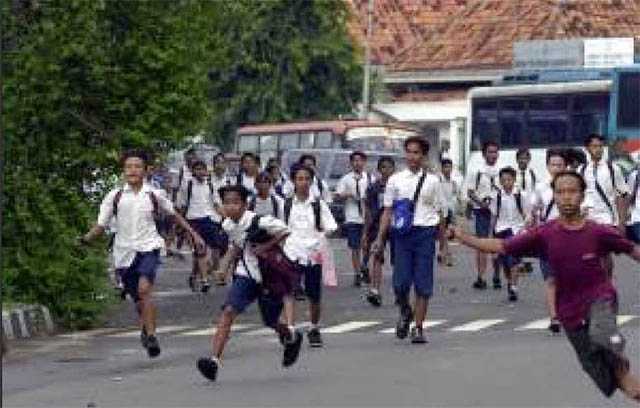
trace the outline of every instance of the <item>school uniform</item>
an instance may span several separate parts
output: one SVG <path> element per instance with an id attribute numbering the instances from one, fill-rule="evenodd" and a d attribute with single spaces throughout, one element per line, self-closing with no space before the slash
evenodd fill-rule
<path id="1" fill-rule="evenodd" d="M 226 172 L 220 176 L 218 176 L 215 172 L 211 174 L 210 180 L 214 189 L 215 192 L 217 193 L 219 189 L 223 187 L 228 186 L 235 184 L 230 175 Z"/>
<path id="2" fill-rule="evenodd" d="M 495 222 L 494 237 L 502 239 L 506 239 L 515 235 L 524 229 L 527 208 L 525 208 L 526 200 L 522 192 L 518 191 L 509 193 L 502 188 L 494 194 L 490 208 L 493 217 L 495 217 Z M 498 259 L 506 269 L 510 269 L 519 264 L 521 260 L 515 257 L 506 255 L 499 255 Z"/>
<path id="3" fill-rule="evenodd" d="M 395 201 L 405 199 L 412 200 L 417 189 L 420 178 L 424 176 L 424 180 L 415 204 L 415 209 L 413 222 L 409 233 L 401 235 L 392 233 L 395 246 L 393 282 L 394 290 L 397 299 L 407 299 L 412 285 L 417 295 L 429 298 L 433 292 L 433 284 L 435 245 L 440 220 L 441 204 L 441 191 L 438 177 L 422 170 L 416 173 L 406 169 L 391 176 L 388 180 L 384 195 L 384 207 L 392 208 Z"/>
<path id="4" fill-rule="evenodd" d="M 443 208 L 446 219 L 446 225 L 448 226 L 453 224 L 454 220 L 454 215 L 456 212 L 458 203 L 461 201 L 460 191 L 460 187 L 457 181 L 452 178 L 447 179 L 441 174 L 439 174 L 440 180 L 443 203 L 442 209 Z"/>
<path id="5" fill-rule="evenodd" d="M 249 201 L 249 209 L 259 215 L 268 215 L 282 220 L 284 217 L 284 200 L 273 192 L 265 199 L 260 198 L 262 197 L 257 196 L 251 197 Z"/>
<path id="6" fill-rule="evenodd" d="M 499 170 L 497 165 L 490 166 L 485 163 L 481 168 L 474 172 L 470 172 L 465 183 L 467 192 L 474 191 L 477 198 L 481 201 L 491 199 L 497 188 Z M 490 230 L 491 222 L 491 213 L 489 209 L 480 207 L 477 203 L 473 202 L 473 213 L 475 221 L 475 232 L 478 237 L 489 237 L 491 232 Z"/>
<path id="7" fill-rule="evenodd" d="M 255 183 L 256 177 L 247 175 L 243 172 L 240 172 L 237 177 L 236 179 L 236 183 L 235 184 L 241 185 L 247 189 L 249 191 L 250 195 L 256 195 L 257 191 L 255 187 Z"/>
<path id="8" fill-rule="evenodd" d="M 371 221 L 368 227 L 367 234 L 368 240 L 370 245 L 376 240 L 379 232 L 380 222 L 384 208 L 384 195 L 387 183 L 382 180 L 377 180 L 368 187 L 365 200 L 365 205 L 369 214 Z M 395 249 L 394 240 L 389 238 L 391 263 L 393 264 Z M 381 262 L 384 263 L 384 256 L 381 254 Z"/>
<path id="9" fill-rule="evenodd" d="M 285 213 L 285 220 L 291 233 L 287 238 L 283 248 L 288 258 L 297 263 L 302 277 L 305 293 L 310 302 L 317 304 L 321 302 L 322 284 L 322 265 L 321 252 L 324 236 L 337 230 L 337 224 L 327 204 L 323 201 L 311 196 L 303 202 L 295 195 L 289 199 L 290 207 Z M 314 208 L 314 202 L 318 202 L 319 208 L 319 220 L 316 221 L 316 212 Z"/>
<path id="10" fill-rule="evenodd" d="M 220 223 L 222 219 L 221 215 L 215 210 L 215 205 L 220 205 L 219 196 L 210 182 L 206 178 L 201 181 L 194 177 L 186 183 L 180 191 L 178 197 L 178 206 L 185 209 L 185 218 L 191 226 L 203 239 L 209 248 L 216 248 L 221 250 L 225 250 L 227 245 L 227 239 L 222 230 Z"/>
<path id="11" fill-rule="evenodd" d="M 360 249 L 364 225 L 363 210 L 363 201 L 365 197 L 366 191 L 371 181 L 369 175 L 365 172 L 358 174 L 352 171 L 341 178 L 336 188 L 336 193 L 341 194 L 350 193 L 352 197 L 347 198 L 344 205 L 345 221 L 343 228 L 346 234 L 347 238 L 348 247 L 353 250 Z"/>
<path id="12" fill-rule="evenodd" d="M 117 231 L 113 245 L 113 253 L 114 265 L 124 285 L 126 291 L 135 301 L 139 300 L 138 293 L 138 282 L 141 277 L 146 278 L 150 283 L 154 283 L 159 263 L 160 250 L 164 248 L 165 244 L 157 229 L 154 217 L 160 211 L 170 215 L 175 215 L 173 204 L 164 196 L 157 194 L 149 183 L 144 183 L 140 191 L 136 193 L 128 184 L 110 191 L 101 203 L 97 224 L 104 228 L 109 227 L 111 220 L 115 217 L 115 227 Z"/>
<path id="13" fill-rule="evenodd" d="M 318 179 L 318 177 L 314 175 L 313 179 L 311 183 L 309 194 L 315 198 L 319 198 L 323 200 L 327 203 L 331 203 L 331 197 L 327 183 L 323 180 Z M 290 197 L 294 195 L 294 183 L 290 180 L 286 180 L 283 189 L 283 193 L 285 197 Z"/>
<path id="14" fill-rule="evenodd" d="M 259 309 L 265 326 L 275 328 L 283 307 L 282 297 L 265 291 L 262 286 L 263 279 L 258 260 L 247 242 L 247 235 L 256 214 L 250 211 L 246 211 L 237 222 L 227 218 L 222 223 L 223 229 L 230 239 L 230 243 L 241 249 L 241 256 L 234 271 L 232 284 L 225 301 L 223 308 L 229 306 L 238 314 L 243 313 L 249 305 L 257 300 Z M 282 221 L 270 216 L 262 216 L 258 222 L 258 227 L 270 235 L 277 235 L 288 232 L 288 228 Z"/>
<path id="15" fill-rule="evenodd" d="M 627 234 L 629 239 L 640 244 L 640 168 L 638 168 L 629 175 L 628 184 L 631 190 L 630 194 L 631 203 L 628 210 L 630 217 L 627 227 Z"/>
<path id="16" fill-rule="evenodd" d="M 516 171 L 516 175 L 515 186 L 517 190 L 523 193 L 523 197 L 527 196 L 528 197 L 533 193 L 538 182 L 538 178 L 534 171 L 529 167 L 523 170 L 518 167 Z"/>
<path id="17" fill-rule="evenodd" d="M 583 176 L 587 185 L 585 196 L 585 202 L 589 203 L 587 218 L 599 223 L 615 226 L 619 223 L 616 205 L 616 198 L 627 193 L 628 189 L 621 170 L 619 166 L 610 163 L 604 160 L 600 160 L 596 166 L 591 159 L 586 166 L 579 167 L 579 171 Z"/>

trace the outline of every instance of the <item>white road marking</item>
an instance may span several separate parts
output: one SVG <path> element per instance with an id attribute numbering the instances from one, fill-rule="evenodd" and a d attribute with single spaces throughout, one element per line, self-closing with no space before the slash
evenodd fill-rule
<path id="1" fill-rule="evenodd" d="M 83 339 L 91 337 L 95 337 L 103 335 L 113 334 L 114 333 L 121 332 L 124 330 L 132 330 L 129 328 L 125 329 L 121 328 L 100 328 L 98 329 L 86 330 L 69 333 L 58 335 L 57 337 L 65 338 L 78 339 Z"/>
<path id="2" fill-rule="evenodd" d="M 156 298 L 160 298 L 173 297 L 189 295 L 194 294 L 192 295 L 200 294 L 197 292 L 192 292 L 191 290 L 187 289 L 178 289 L 180 290 L 163 291 L 153 292 L 152 297 Z"/>
<path id="3" fill-rule="evenodd" d="M 163 334 L 180 331 L 185 330 L 190 328 L 190 326 L 178 325 L 174 326 L 162 326 L 157 328 L 156 331 L 157 334 Z M 116 334 L 107 335 L 108 337 L 119 338 L 134 338 L 140 336 L 140 330 L 138 329 Z"/>
<path id="4" fill-rule="evenodd" d="M 617 317 L 617 324 L 619 325 L 623 325 L 628 322 L 638 317 L 639 316 L 633 315 L 620 315 L 618 316 Z"/>
<path id="5" fill-rule="evenodd" d="M 525 325 L 519 327 L 515 329 L 515 331 L 534 330 L 540 330 L 547 329 L 550 323 L 550 319 L 548 318 L 544 318 L 546 319 L 541 319 L 533 321 Z"/>
<path id="6" fill-rule="evenodd" d="M 381 324 L 383 322 L 377 321 L 353 321 L 342 324 L 334 326 L 321 329 L 321 332 L 325 334 L 337 334 L 344 333 L 372 326 Z"/>
<path id="7" fill-rule="evenodd" d="M 447 320 L 428 320 L 424 322 L 423 323 L 423 328 L 428 328 L 437 326 L 443 324 L 447 322 Z M 389 329 L 380 330 L 379 333 L 387 334 L 391 334 L 395 333 L 396 328 L 387 328 Z M 415 321 L 410 324 L 411 328 L 415 327 Z"/>
<path id="8" fill-rule="evenodd" d="M 210 336 L 216 333 L 216 327 L 209 327 L 209 328 L 186 331 L 178 334 L 178 336 Z M 255 324 L 234 324 L 232 327 L 232 332 L 235 332 L 255 327 Z"/>
<path id="9" fill-rule="evenodd" d="M 254 336 L 263 336 L 270 335 L 274 334 L 274 330 L 271 328 L 262 328 L 260 329 L 254 330 L 243 333 L 243 335 Z M 298 324 L 295 326 L 297 329 L 301 329 L 306 328 L 311 326 L 311 322 L 305 322 Z"/>
<path id="10" fill-rule="evenodd" d="M 462 325 L 451 328 L 450 331 L 455 332 L 474 332 L 505 322 L 505 319 L 479 319 Z"/>

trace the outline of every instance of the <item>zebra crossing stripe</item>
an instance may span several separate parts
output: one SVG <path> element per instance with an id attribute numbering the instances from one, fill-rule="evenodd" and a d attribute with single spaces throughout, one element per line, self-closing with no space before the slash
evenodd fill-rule
<path id="1" fill-rule="evenodd" d="M 190 326 L 177 325 L 175 326 L 161 326 L 156 329 L 156 334 L 163 334 L 185 330 L 190 328 Z M 120 338 L 134 338 L 140 336 L 140 328 L 120 333 L 107 335 L 107 337 Z"/>
<path id="2" fill-rule="evenodd" d="M 617 318 L 617 324 L 619 325 L 623 325 L 628 322 L 638 317 L 639 316 L 631 315 L 618 315 Z"/>
<path id="3" fill-rule="evenodd" d="M 271 328 L 262 328 L 260 329 L 254 330 L 243 333 L 243 335 L 254 336 L 263 336 L 270 335 L 274 334 L 274 330 Z M 295 326 L 297 329 L 301 329 L 306 328 L 311 326 L 311 322 L 305 322 L 298 324 Z"/>
<path id="4" fill-rule="evenodd" d="M 95 337 L 103 335 L 114 334 L 120 332 L 122 332 L 123 328 L 101 328 L 99 329 L 85 330 L 69 333 L 61 334 L 56 337 L 66 338 L 77 339 L 86 339 L 90 337 Z"/>
<path id="5" fill-rule="evenodd" d="M 428 320 L 423 322 L 423 328 L 428 328 L 437 326 L 443 324 L 447 322 L 446 320 Z M 395 333 L 396 328 L 387 328 L 389 329 L 380 330 L 379 333 L 386 334 L 391 334 Z M 411 328 L 415 327 L 415 322 L 411 322 Z"/>
<path id="6" fill-rule="evenodd" d="M 519 327 L 515 329 L 515 331 L 536 330 L 540 330 L 547 329 L 550 323 L 550 319 L 546 318 L 547 319 L 541 319 L 533 321 L 525 325 Z"/>
<path id="7" fill-rule="evenodd" d="M 495 325 L 505 322 L 505 319 L 479 319 L 462 325 L 451 328 L 450 331 L 455 332 L 472 332 L 482 330 Z"/>
<path id="8" fill-rule="evenodd" d="M 210 336 L 216 333 L 216 327 L 209 327 L 209 328 L 186 331 L 179 333 L 178 336 Z M 233 324 L 231 331 L 235 332 L 255 327 L 255 324 Z M 269 329 L 272 331 L 274 330 Z"/>
<path id="9" fill-rule="evenodd" d="M 372 326 L 381 324 L 383 322 L 377 321 L 354 321 L 342 324 L 334 326 L 321 329 L 321 332 L 325 334 L 337 334 L 344 333 Z"/>

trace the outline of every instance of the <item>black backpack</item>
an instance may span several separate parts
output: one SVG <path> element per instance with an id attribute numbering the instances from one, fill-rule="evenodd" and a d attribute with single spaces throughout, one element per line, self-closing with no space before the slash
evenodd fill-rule
<path id="1" fill-rule="evenodd" d="M 279 215 L 278 203 L 276 198 L 272 193 L 270 196 L 272 207 L 273 215 L 275 218 L 279 218 L 280 214 Z M 257 200 L 257 196 L 253 195 L 250 199 L 248 207 L 249 210 L 254 211 L 255 209 Z"/>
<path id="2" fill-rule="evenodd" d="M 161 221 L 161 215 L 159 209 L 159 205 L 158 200 L 156 196 L 151 190 L 146 193 L 148 194 L 153 206 L 153 218 L 156 225 L 157 231 L 160 231 L 159 224 Z M 123 190 L 119 189 L 116 193 L 114 197 L 112 205 L 113 205 L 113 211 L 112 209 L 113 216 L 117 218 L 118 210 L 118 206 L 123 194 Z"/>
<path id="3" fill-rule="evenodd" d="M 184 213 L 186 217 L 186 215 L 189 209 L 192 196 L 193 184 L 193 179 L 188 180 L 187 191 L 187 195 L 186 204 L 184 209 Z M 209 187 L 210 193 L 213 197 L 214 193 L 213 186 L 210 180 L 207 181 Z"/>
<path id="4" fill-rule="evenodd" d="M 321 222 L 321 208 L 320 199 L 317 198 L 312 202 L 312 206 L 314 215 L 315 225 L 316 230 L 320 232 L 322 231 Z M 285 200 L 284 209 L 284 218 L 285 224 L 289 225 L 289 220 L 293 202 L 293 197 L 289 197 Z"/>

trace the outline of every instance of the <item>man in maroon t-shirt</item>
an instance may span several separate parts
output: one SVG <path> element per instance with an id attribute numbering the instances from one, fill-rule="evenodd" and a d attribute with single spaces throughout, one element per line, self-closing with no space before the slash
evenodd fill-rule
<path id="1" fill-rule="evenodd" d="M 556 296 L 558 316 L 583 367 L 604 394 L 609 398 L 618 387 L 630 398 L 640 402 L 640 380 L 631 374 L 628 360 L 623 353 L 624 339 L 616 329 L 617 293 L 603 265 L 603 261 L 610 253 L 624 253 L 640 262 L 640 247 L 627 240 L 614 228 L 585 220 L 581 214 L 580 208 L 586 187 L 584 179 L 576 172 L 562 172 L 557 174 L 552 184 L 554 196 L 560 215 L 557 219 L 505 240 L 488 238 L 484 239 L 467 234 L 460 227 L 450 231 L 463 244 L 485 252 L 505 254 L 520 257 L 544 257 L 551 266 L 557 291 Z"/>

